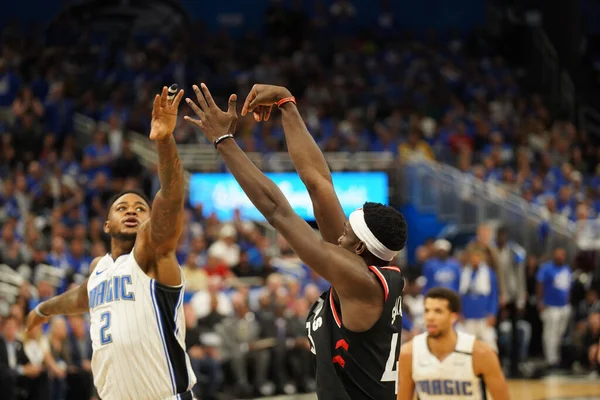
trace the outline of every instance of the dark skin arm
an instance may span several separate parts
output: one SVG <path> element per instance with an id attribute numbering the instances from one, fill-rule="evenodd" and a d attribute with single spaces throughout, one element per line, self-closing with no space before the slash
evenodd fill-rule
<path id="1" fill-rule="evenodd" d="M 89 311 L 89 303 L 87 287 L 88 279 L 86 279 L 81 285 L 77 286 L 58 296 L 56 296 L 40 304 L 39 309 L 42 313 L 49 316 L 47 318 L 39 316 L 33 309 L 27 317 L 26 328 L 27 331 L 40 324 L 47 322 L 51 316 L 58 315 L 70 315 L 81 314 Z M 91 274 L 102 257 L 96 257 L 90 265 L 90 274 Z"/>
<path id="2" fill-rule="evenodd" d="M 346 218 L 333 186 L 331 173 L 323 154 L 307 128 L 295 104 L 289 101 L 281 106 L 282 123 L 290 156 L 293 163 L 310 196 L 313 206 L 316 221 L 323 238 L 330 243 L 337 244 L 338 239 L 342 233 L 344 224 Z M 291 93 L 285 88 L 280 86 L 264 85 L 256 84 L 247 97 L 241 112 L 243 116 L 248 112 L 253 112 L 254 116 L 257 121 L 269 119 L 273 104 L 282 99 L 292 97 Z"/>
<path id="3" fill-rule="evenodd" d="M 218 145 L 218 149 L 229 169 L 251 201 L 272 226 L 284 236 L 299 258 L 334 286 L 343 305 L 342 309 L 344 324 L 351 330 L 367 330 L 379 317 L 383 303 L 383 291 L 361 257 L 354 253 L 326 242 L 301 218 L 293 210 L 281 190 L 254 165 L 233 139 L 227 139 Z M 187 120 L 200 127 L 209 140 L 213 141 L 223 135 L 234 131 L 237 119 L 235 108 L 235 94 L 230 97 L 228 113 L 224 113 L 215 104 L 206 86 L 202 85 L 203 93 L 198 98 L 201 109 L 188 98 L 188 103 L 200 118 L 196 121 L 186 116 Z"/>
<path id="4" fill-rule="evenodd" d="M 156 95 L 153 106 L 150 139 L 155 140 L 158 156 L 158 174 L 161 187 L 153 201 L 150 219 L 141 226 L 136 243 L 135 258 L 148 275 L 165 285 L 176 286 L 181 284 L 181 275 L 175 252 L 179 238 L 183 230 L 185 187 L 184 171 L 179 156 L 175 140 L 172 135 L 177 119 L 178 106 L 184 91 L 180 91 L 171 103 L 167 98 L 167 88 L 164 87 L 161 95 Z"/>

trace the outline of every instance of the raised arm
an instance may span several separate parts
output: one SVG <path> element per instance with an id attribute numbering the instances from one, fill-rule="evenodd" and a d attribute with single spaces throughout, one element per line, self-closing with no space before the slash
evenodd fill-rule
<path id="1" fill-rule="evenodd" d="M 323 238 L 328 242 L 336 244 L 338 239 L 342 233 L 345 220 L 345 215 L 333 187 L 331 172 L 321 151 L 312 136 L 307 129 L 294 101 L 288 101 L 280 106 L 282 114 L 282 123 L 286 139 L 288 151 L 296 170 L 308 191 L 311 199 L 316 220 Z M 264 85 L 256 84 L 252 89 L 245 102 L 242 113 L 253 112 L 256 120 L 268 119 L 270 115 L 272 106 L 284 99 L 289 99 L 293 96 L 286 88 L 279 86 Z"/>
<path id="2" fill-rule="evenodd" d="M 36 309 L 31 311 L 27 318 L 26 329 L 28 331 L 40 324 L 47 322 L 49 318 L 55 315 L 70 315 L 81 314 L 89 311 L 89 303 L 87 287 L 88 278 L 82 284 L 69 290 L 62 294 L 52 298 L 39 304 Z M 102 257 L 97 257 L 91 262 L 89 270 L 91 274 Z"/>
<path id="3" fill-rule="evenodd" d="M 172 134 L 176 124 L 178 107 L 184 92 L 180 91 L 172 102 L 167 99 L 167 87 L 163 87 L 161 95 L 156 95 L 153 106 L 150 139 L 155 140 L 158 156 L 158 173 L 160 184 L 160 188 L 153 201 L 150 220 L 141 228 L 135 252 L 136 259 L 142 268 L 159 282 L 168 285 L 175 286 L 181 284 L 181 276 L 175 253 L 178 241 L 183 229 L 183 224 L 185 189 L 184 171 L 180 160 L 175 140 Z"/>
<path id="4" fill-rule="evenodd" d="M 349 308 L 354 304 L 359 303 L 363 306 L 373 305 L 375 309 L 382 306 L 383 292 L 374 274 L 370 273 L 361 257 L 322 240 L 305 221 L 295 213 L 279 188 L 256 167 L 232 138 L 237 119 L 235 108 L 235 95 L 230 96 L 228 113 L 224 113 L 216 106 L 206 86 L 202 85 L 202 93 L 197 93 L 201 109 L 188 99 L 188 103 L 200 118 L 196 120 L 185 117 L 189 121 L 200 127 L 209 140 L 218 144 L 218 148 L 227 166 L 251 201 L 272 226 L 283 235 L 297 255 L 311 268 L 330 282 L 335 288 L 342 302 L 346 302 Z"/>
<path id="5" fill-rule="evenodd" d="M 490 346 L 478 340 L 475 343 L 473 350 L 473 368 L 476 375 L 482 376 L 486 388 L 489 392 L 494 400 L 509 400 L 510 398 L 508 387 L 504 374 L 503 374 L 497 354 L 492 350 Z"/>

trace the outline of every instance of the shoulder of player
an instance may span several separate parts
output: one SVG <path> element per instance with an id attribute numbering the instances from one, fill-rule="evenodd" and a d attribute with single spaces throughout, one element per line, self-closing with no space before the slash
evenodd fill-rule
<path id="1" fill-rule="evenodd" d="M 400 359 L 407 358 L 408 358 L 412 359 L 413 345 L 413 340 L 411 340 L 401 345 L 400 352 Z"/>
<path id="2" fill-rule="evenodd" d="M 95 257 L 90 264 L 89 269 L 89 273 L 91 274 L 94 270 L 99 262 L 103 257 Z"/>
<path id="3" fill-rule="evenodd" d="M 486 370 L 491 366 L 490 360 L 497 358 L 496 352 L 487 344 L 479 340 L 475 340 L 473 347 L 472 355 L 473 359 L 473 364 L 474 372 L 478 375 L 482 373 Z"/>
<path id="4" fill-rule="evenodd" d="M 381 267 L 369 266 L 369 270 L 374 273 L 372 275 L 377 278 L 376 282 L 383 285 L 384 280 L 388 285 L 391 283 L 396 285 L 400 282 L 404 283 L 404 278 L 402 273 L 399 267 L 393 266 L 385 266 Z"/>

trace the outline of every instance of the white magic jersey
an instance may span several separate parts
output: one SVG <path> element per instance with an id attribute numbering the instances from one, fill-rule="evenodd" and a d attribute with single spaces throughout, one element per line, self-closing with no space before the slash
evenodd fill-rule
<path id="1" fill-rule="evenodd" d="M 102 400 L 143 400 L 180 399 L 182 394 L 190 390 L 196 381 L 189 359 L 185 351 L 185 326 L 183 308 L 183 285 L 176 287 L 163 285 L 148 277 L 137 264 L 132 252 L 113 259 L 108 254 L 101 259 L 91 274 L 87 285 L 91 323 L 90 331 L 93 348 L 92 369 L 95 385 Z"/>
<path id="2" fill-rule="evenodd" d="M 412 376 L 419 400 L 457 400 L 461 399 L 468 400 L 485 400 L 485 390 L 482 379 L 476 376 L 473 370 L 472 352 L 475 340 L 474 336 L 461 332 L 457 332 L 458 339 L 454 352 L 441 361 L 430 352 L 427 343 L 427 333 L 419 334 L 413 338 L 412 363 Z"/>

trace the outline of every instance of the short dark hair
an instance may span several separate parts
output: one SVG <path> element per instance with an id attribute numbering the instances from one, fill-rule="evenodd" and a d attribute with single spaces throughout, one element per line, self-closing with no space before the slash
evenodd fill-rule
<path id="1" fill-rule="evenodd" d="M 384 205 L 380 203 L 366 202 L 363 206 L 363 210 L 365 222 L 369 229 L 380 242 L 390 250 L 399 251 L 404 248 L 407 240 L 407 224 L 403 215 L 398 211 L 392 207 Z"/>
<path id="2" fill-rule="evenodd" d="M 436 287 L 429 290 L 425 295 L 425 299 L 429 298 L 436 299 L 444 299 L 448 301 L 448 305 L 451 312 L 456 313 L 460 313 L 461 309 L 461 305 L 460 298 L 456 292 L 450 289 L 442 287 Z"/>
<path id="3" fill-rule="evenodd" d="M 118 199 L 124 195 L 129 194 L 134 194 L 139 196 L 140 197 L 147 203 L 148 207 L 151 207 L 151 202 L 148 197 L 142 192 L 138 190 L 132 189 L 130 190 L 125 190 L 118 193 L 112 196 L 109 200 L 107 204 L 108 211 L 109 213 L 112 206 L 117 200 Z"/>

